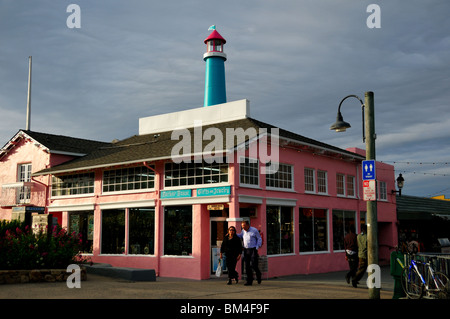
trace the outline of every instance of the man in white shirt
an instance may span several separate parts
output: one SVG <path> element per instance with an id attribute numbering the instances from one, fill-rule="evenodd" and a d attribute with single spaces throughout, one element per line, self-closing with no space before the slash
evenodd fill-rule
<path id="1" fill-rule="evenodd" d="M 261 282 L 261 273 L 258 266 L 258 260 L 259 258 L 257 250 L 261 247 L 262 243 L 262 239 L 259 232 L 256 228 L 250 226 L 248 221 L 243 221 L 241 227 L 242 225 L 242 232 L 236 235 L 243 239 L 245 270 L 246 268 L 247 280 L 244 285 L 248 286 L 252 285 L 253 279 L 253 270 L 255 271 L 257 279 L 258 284 L 262 283 Z"/>

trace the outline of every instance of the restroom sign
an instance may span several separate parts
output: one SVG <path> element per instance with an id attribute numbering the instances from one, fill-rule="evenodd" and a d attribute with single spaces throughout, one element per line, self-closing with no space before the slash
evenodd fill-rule
<path id="1" fill-rule="evenodd" d="M 363 180 L 374 180 L 376 179 L 375 160 L 364 160 L 366 161 L 362 161 L 362 167 L 363 175 L 362 173 Z"/>
<path id="2" fill-rule="evenodd" d="M 374 180 L 364 180 L 363 183 L 363 197 L 364 201 L 375 201 L 376 199 L 376 181 Z"/>

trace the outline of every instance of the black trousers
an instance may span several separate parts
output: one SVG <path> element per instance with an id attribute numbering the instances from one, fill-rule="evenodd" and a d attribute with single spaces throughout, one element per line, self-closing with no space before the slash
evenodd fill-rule
<path id="1" fill-rule="evenodd" d="M 255 271 L 258 283 L 259 282 L 261 282 L 261 273 L 258 266 L 258 260 L 259 258 L 258 253 L 256 248 L 244 248 L 244 260 L 247 278 L 247 283 L 252 283 L 253 281 L 253 270 Z"/>
<path id="2" fill-rule="evenodd" d="M 237 258 L 237 256 L 233 255 L 230 256 L 226 255 L 226 264 L 228 272 L 228 278 L 231 279 L 236 279 L 238 278 L 238 274 L 236 270 Z"/>
<path id="3" fill-rule="evenodd" d="M 359 262 L 358 255 L 356 254 L 350 255 L 346 254 L 349 267 L 349 271 L 346 275 L 346 278 L 349 278 L 354 279 L 356 275 L 356 273 L 358 269 Z"/>

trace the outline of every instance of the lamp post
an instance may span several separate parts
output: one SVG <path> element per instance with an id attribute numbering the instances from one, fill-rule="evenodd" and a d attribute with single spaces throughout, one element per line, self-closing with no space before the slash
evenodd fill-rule
<path id="1" fill-rule="evenodd" d="M 348 98 L 352 97 L 356 98 L 360 101 L 362 109 L 363 133 L 363 140 L 366 145 L 366 160 L 376 160 L 375 147 L 375 141 L 376 137 L 375 130 L 374 107 L 374 93 L 369 91 L 370 92 L 365 92 L 365 104 L 357 95 L 350 95 L 345 97 L 340 103 L 338 108 L 337 121 L 329 128 L 338 132 L 342 132 L 351 127 L 350 124 L 344 121 L 340 109 L 343 102 Z M 367 243 L 368 265 L 378 265 L 378 235 L 377 212 L 377 203 L 376 199 L 373 201 L 367 201 L 367 213 L 366 217 L 367 229 Z M 369 299 L 380 299 L 380 288 L 374 287 L 369 287 Z"/>
<path id="2" fill-rule="evenodd" d="M 397 182 L 398 191 L 394 190 L 391 191 L 392 194 L 399 193 L 399 196 L 401 196 L 401 191 L 404 185 L 404 177 L 403 179 L 401 172 L 396 180 Z"/>

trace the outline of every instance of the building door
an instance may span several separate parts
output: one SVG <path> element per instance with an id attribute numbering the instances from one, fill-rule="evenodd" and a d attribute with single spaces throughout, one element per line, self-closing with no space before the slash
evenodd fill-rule
<path id="1" fill-rule="evenodd" d="M 211 255 L 211 273 L 215 273 L 219 261 L 220 255 L 220 250 L 222 242 L 228 230 L 228 222 L 226 221 L 226 217 L 210 217 L 210 231 L 211 235 L 210 239 Z M 226 270 L 225 260 L 223 258 L 222 266 L 223 270 Z"/>

